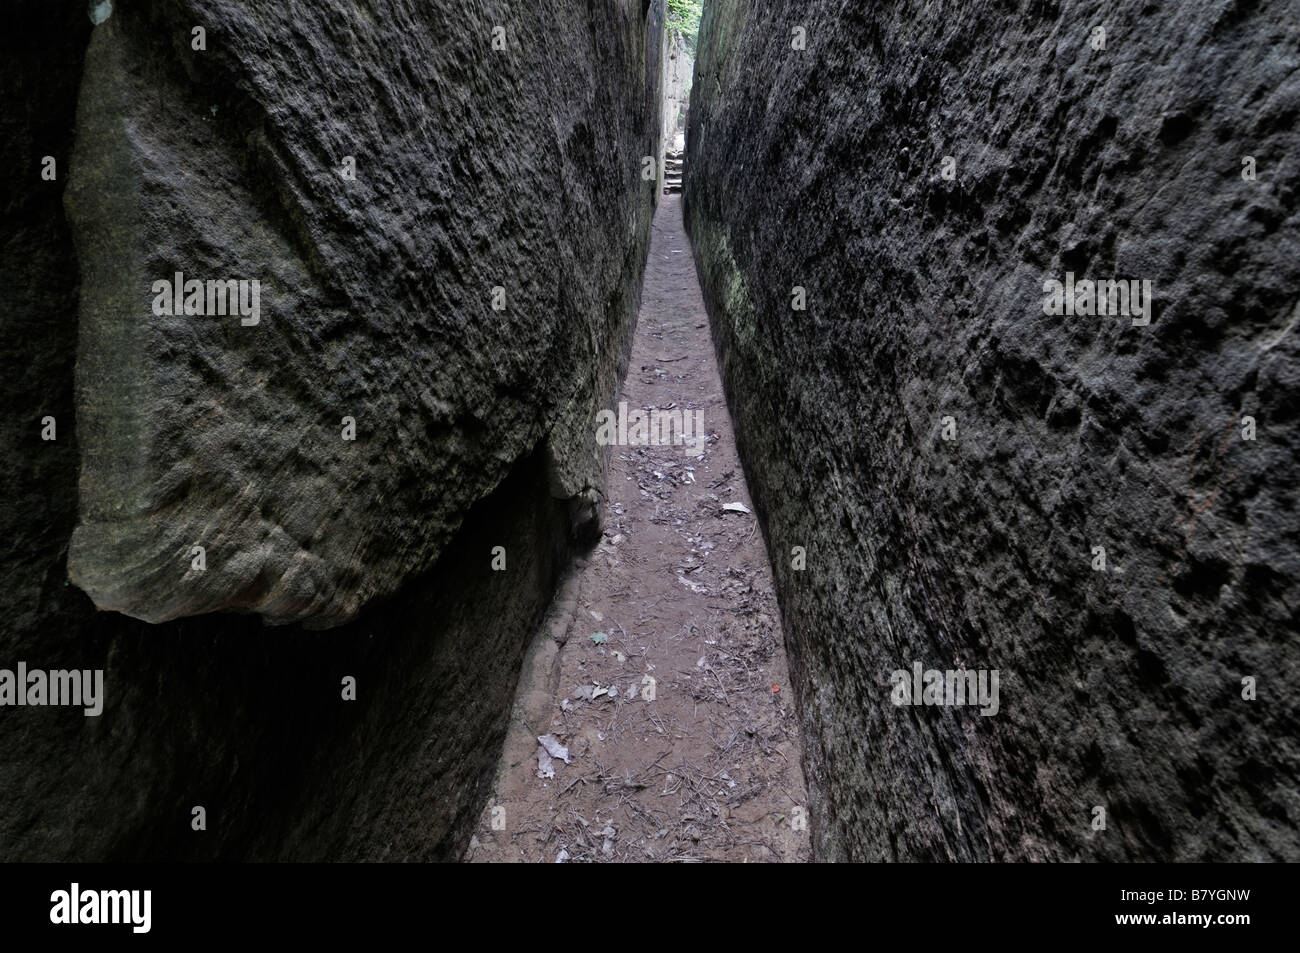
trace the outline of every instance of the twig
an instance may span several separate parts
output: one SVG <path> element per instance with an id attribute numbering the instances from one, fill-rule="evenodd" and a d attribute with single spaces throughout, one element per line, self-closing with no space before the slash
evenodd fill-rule
<path id="1" fill-rule="evenodd" d="M 579 775 L 569 782 L 561 792 L 559 796 L 562 797 L 571 788 L 577 783 L 581 781 L 585 784 L 587 780 L 584 776 Z"/>
<path id="2" fill-rule="evenodd" d="M 723 695 L 725 703 L 729 705 L 729 700 L 727 694 L 719 676 L 717 674 L 710 666 L 705 669 L 711 674 L 713 674 L 718 683 Z"/>

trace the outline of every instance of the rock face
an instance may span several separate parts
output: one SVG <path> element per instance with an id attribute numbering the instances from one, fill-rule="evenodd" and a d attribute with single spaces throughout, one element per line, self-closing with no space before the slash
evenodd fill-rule
<path id="1" fill-rule="evenodd" d="M 658 154 L 660 3 L 492 5 L 481 22 L 453 3 L 98 2 L 93 26 L 84 1 L 14 0 L 0 44 L 5 168 L 2 321 L 5 446 L 0 668 L 104 670 L 103 714 L 92 718 L 73 707 L 0 707 L 0 860 L 445 859 L 459 855 L 487 792 L 522 654 L 576 539 L 591 531 L 590 487 L 600 483 L 593 408 L 608 404 L 626 358 L 655 190 L 640 178 L 641 158 Z M 154 281 L 185 278 L 260 280 L 258 324 L 227 316 L 154 314 Z M 505 547 L 505 571 L 492 570 L 494 546 Z M 41 179 L 45 155 L 55 158 L 56 179 Z M 504 26 L 505 50 L 493 50 L 493 26 Z M 343 440 L 344 416 L 355 419 L 356 441 Z M 206 570 L 195 570 L 192 546 L 204 546 Z M 492 310 L 494 287 L 505 288 L 505 310 Z M 355 181 L 342 176 L 345 156 L 356 158 Z"/>
<path id="2" fill-rule="evenodd" d="M 806 732 L 817 854 L 824 859 L 1300 860 L 1296 681 L 1300 676 L 1300 519 L 1297 515 L 1300 241 L 1300 23 L 1286 6 L 1220 0 L 1118 10 L 1071 2 L 813 5 L 714 0 L 705 8 L 688 135 L 686 209 L 748 476 L 771 550 Z M 893 672 L 923 670 L 999 670 L 999 711 L 984 717 L 971 707 L 892 704 Z M 1148 279 L 1155 299 L 1152 318 L 1045 313 L 1045 281 Z"/>
<path id="3" fill-rule="evenodd" d="M 689 96 L 694 68 L 694 61 L 685 37 L 676 31 L 667 31 L 665 35 L 665 54 L 662 74 L 663 98 L 663 124 L 661 133 L 666 151 L 677 151 L 673 141 L 684 129 L 684 114 L 689 110 Z"/>
<path id="4" fill-rule="evenodd" d="M 77 137 L 66 203 L 82 268 L 77 378 L 81 466 L 79 522 L 70 547 L 69 573 L 100 607 L 155 621 L 227 609 L 257 612 L 270 621 L 338 625 L 434 564 L 470 507 L 500 484 L 516 460 L 544 444 L 557 496 L 590 508 L 601 475 L 591 421 L 608 400 L 628 328 L 650 220 L 652 187 L 640 179 L 640 157 L 656 155 L 657 127 L 645 118 L 647 33 L 640 4 L 534 4 L 516 13 L 469 15 L 458 4 L 384 0 L 366 14 L 344 0 L 305 5 L 194 0 L 120 5 L 91 35 L 77 115 Z M 239 314 L 213 293 L 233 290 L 241 281 Z"/>
<path id="5" fill-rule="evenodd" d="M 664 194 L 680 193 L 682 189 L 685 124 L 685 115 L 689 107 L 689 93 L 694 67 L 694 61 L 685 36 L 674 30 L 666 30 L 664 36 L 662 83 L 662 114 L 660 170 L 660 187 Z"/>

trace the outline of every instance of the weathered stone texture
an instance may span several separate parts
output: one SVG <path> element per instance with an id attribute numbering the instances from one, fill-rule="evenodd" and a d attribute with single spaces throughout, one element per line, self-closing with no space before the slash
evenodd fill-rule
<path id="1" fill-rule="evenodd" d="M 257 612 L 271 621 L 337 625 L 433 564 L 471 505 L 496 488 L 515 461 L 545 440 L 558 495 L 589 506 L 601 472 L 591 422 L 612 391 L 648 235 L 652 186 L 640 180 L 640 156 L 657 155 L 657 126 L 645 120 L 658 86 L 646 72 L 646 19 L 638 2 L 459 5 L 396 0 L 253 4 L 224 0 L 121 3 L 91 37 L 78 110 L 78 137 L 66 203 L 83 270 L 77 375 L 81 447 L 80 521 L 70 547 L 69 573 L 99 606 L 154 621 L 226 609 Z M 153 284 L 178 272 L 189 278 L 260 280 L 260 324 L 247 328 L 238 316 L 155 315 Z M 206 572 L 190 571 L 193 546 L 206 549 Z M 356 442 L 342 440 L 343 417 L 356 420 Z M 348 156 L 355 158 L 356 181 L 341 174 Z M 194 27 L 203 27 L 206 50 L 195 50 Z M 504 311 L 493 307 L 497 287 L 504 289 Z"/>
<path id="2" fill-rule="evenodd" d="M 673 140 L 679 135 L 684 111 L 688 111 L 690 86 L 693 78 L 694 60 L 685 37 L 678 33 L 670 31 L 665 33 L 665 52 L 662 82 L 664 103 L 661 135 L 665 151 L 675 151 Z"/>
<path id="3" fill-rule="evenodd" d="M 1300 724 L 1294 687 L 1300 677 L 1300 519 L 1297 515 L 1300 243 L 1300 21 L 1294 5 L 1231 0 L 1120 6 L 1069 2 L 811 3 L 714 0 L 706 7 L 688 129 L 686 208 L 750 482 L 772 552 L 806 730 L 817 849 L 822 859 L 1300 859 Z M 1070 270 L 1081 278 L 1151 279 L 1157 303 L 1147 328 L 1121 317 L 1045 316 L 1043 282 Z M 891 671 L 924 667 L 1000 669 L 1000 713 L 891 705 Z M 808 547 L 807 570 L 791 569 L 793 546 Z M 1105 546 L 1109 571 L 1093 571 L 1093 546 Z M 1258 678 L 1258 701 L 1242 700 L 1245 676 Z M 1242 417 L 1257 419 L 1258 440 L 1242 440 Z M 807 288 L 807 311 L 792 310 L 793 287 Z M 951 415 L 958 439 L 941 440 L 941 418 Z M 1243 156 L 1256 159 L 1258 180 L 1243 180 Z M 1107 809 L 1107 830 L 1092 829 L 1094 806 Z M 806 29 L 806 51 L 792 49 L 793 27 Z M 1107 31 L 1104 51 L 1090 43 L 1095 26 Z M 955 180 L 942 178 L 944 156 L 955 158 Z"/>
<path id="4" fill-rule="evenodd" d="M 431 860 L 457 857 L 485 798 L 524 648 L 547 605 L 574 536 L 591 531 L 588 485 L 600 483 L 593 408 L 609 403 L 626 355 L 647 241 L 654 186 L 639 179 L 641 156 L 657 154 L 661 5 L 642 2 L 465 5 L 427 2 L 114 2 L 110 18 L 92 29 L 84 0 L 13 0 L 0 39 L 3 242 L 0 341 L 6 458 L 0 502 L 0 667 L 104 669 L 106 701 L 98 719 L 71 708 L 0 707 L 0 860 Z M 261 324 L 244 328 L 237 317 L 154 317 L 150 284 L 179 270 L 191 277 L 261 279 Z M 101 602 L 140 618 L 101 611 L 67 578 L 69 538 L 73 577 Z M 188 572 L 193 544 L 207 546 L 207 573 Z M 40 158 L 56 156 L 58 180 L 40 181 Z M 357 182 L 339 177 L 343 155 L 357 157 Z M 491 27 L 505 25 L 508 50 L 491 51 Z M 342 416 L 357 418 L 357 442 L 341 441 Z M 44 415 L 57 417 L 57 441 L 39 439 Z M 191 830 L 192 806 L 207 808 L 208 831 Z M 494 285 L 507 288 L 508 311 L 490 309 Z M 190 49 L 192 26 L 205 26 L 207 52 Z M 490 570 L 495 545 L 507 548 L 507 572 Z M 342 701 L 341 681 L 357 678 L 357 701 Z"/>

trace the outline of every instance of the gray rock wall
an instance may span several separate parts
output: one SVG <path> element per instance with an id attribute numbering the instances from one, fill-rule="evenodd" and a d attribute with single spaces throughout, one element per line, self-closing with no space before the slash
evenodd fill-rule
<path id="1" fill-rule="evenodd" d="M 0 668 L 104 669 L 104 713 L 52 707 L 0 707 L 0 860 L 441 859 L 457 856 L 483 803 L 522 656 L 575 540 L 591 532 L 602 463 L 594 443 L 594 407 L 608 403 L 626 359 L 654 197 L 639 160 L 658 153 L 660 4 L 488 4 L 471 12 L 454 3 L 120 2 L 93 28 L 84 1 L 17 0 L 0 37 L 5 169 L 0 341 L 6 366 L 0 572 Z M 179 271 L 191 278 L 260 279 L 260 323 L 245 327 L 237 315 L 154 315 L 152 283 Z M 57 180 L 39 178 L 45 154 L 57 157 Z M 506 547 L 507 571 L 491 571 L 492 547 Z M 40 439 L 45 415 L 57 418 L 57 440 Z M 207 570 L 192 570 L 192 546 L 205 546 Z M 506 50 L 493 51 L 491 28 L 505 26 Z M 342 440 L 343 416 L 356 418 L 356 441 Z M 492 287 L 506 288 L 506 310 L 492 310 Z M 206 51 L 192 49 L 192 27 L 204 26 Z M 193 830 L 193 807 L 206 808 L 207 830 Z M 343 701 L 343 678 L 356 678 L 356 701 Z M 340 175 L 346 155 L 356 157 L 356 181 Z"/>
<path id="2" fill-rule="evenodd" d="M 639 179 L 639 157 L 656 154 L 655 126 L 646 126 L 646 21 L 637 2 L 587 7 L 563 2 L 481 8 L 387 0 L 366 14 L 349 2 L 247 5 L 229 0 L 119 4 L 91 36 L 77 117 L 78 135 L 66 203 L 83 269 L 77 374 L 82 454 L 79 523 L 70 547 L 69 572 L 99 606 L 154 621 L 226 609 L 255 611 L 271 621 L 337 625 L 434 563 L 470 505 L 495 488 L 520 456 L 545 439 L 560 496 L 582 502 L 600 482 L 590 422 L 610 391 L 649 225 L 651 188 Z M 260 313 L 254 317 L 159 313 L 157 283 L 180 273 L 187 279 L 260 281 Z M 191 571 L 194 546 L 204 546 L 207 571 Z M 356 441 L 344 441 L 345 417 L 355 421 Z"/>
<path id="3" fill-rule="evenodd" d="M 685 37 L 679 33 L 670 31 L 665 34 L 665 57 L 662 75 L 663 95 L 663 123 L 661 133 L 665 150 L 675 152 L 674 139 L 678 136 L 682 121 L 682 111 L 689 108 L 689 95 L 694 69 L 694 59 L 691 55 Z"/>
<path id="4" fill-rule="evenodd" d="M 1114 6 L 1069 2 L 841 4 L 712 0 L 705 10 L 688 130 L 686 209 L 747 472 L 773 557 L 806 734 L 817 851 L 821 859 L 1300 860 L 1300 735 L 1294 686 L 1300 675 L 1300 521 L 1296 508 L 1300 253 L 1300 17 L 1294 3 L 1210 2 Z M 1045 315 L 1044 281 L 1080 278 L 1151 280 L 1155 314 L 1145 327 L 1124 316 Z M 891 703 L 892 672 L 925 669 L 1000 670 L 999 711 Z M 1256 440 L 1243 440 L 1243 417 L 1255 418 Z M 1244 677 L 1256 678 L 1257 699 L 1243 699 Z M 793 567 L 795 546 L 806 547 L 806 570 Z M 794 287 L 806 289 L 806 310 L 794 310 Z"/>

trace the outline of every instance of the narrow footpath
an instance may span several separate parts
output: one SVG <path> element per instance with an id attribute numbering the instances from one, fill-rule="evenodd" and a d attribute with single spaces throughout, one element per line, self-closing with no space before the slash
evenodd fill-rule
<path id="1" fill-rule="evenodd" d="M 524 665 L 492 797 L 466 853 L 466 861 L 587 862 L 807 861 L 810 853 L 800 744 L 770 567 L 739 462 L 693 259 L 682 223 L 680 195 L 668 195 L 657 211 L 629 368 L 619 398 L 631 408 L 702 411 L 707 441 L 700 453 L 673 446 L 612 447 L 602 541 L 570 575 Z"/>

